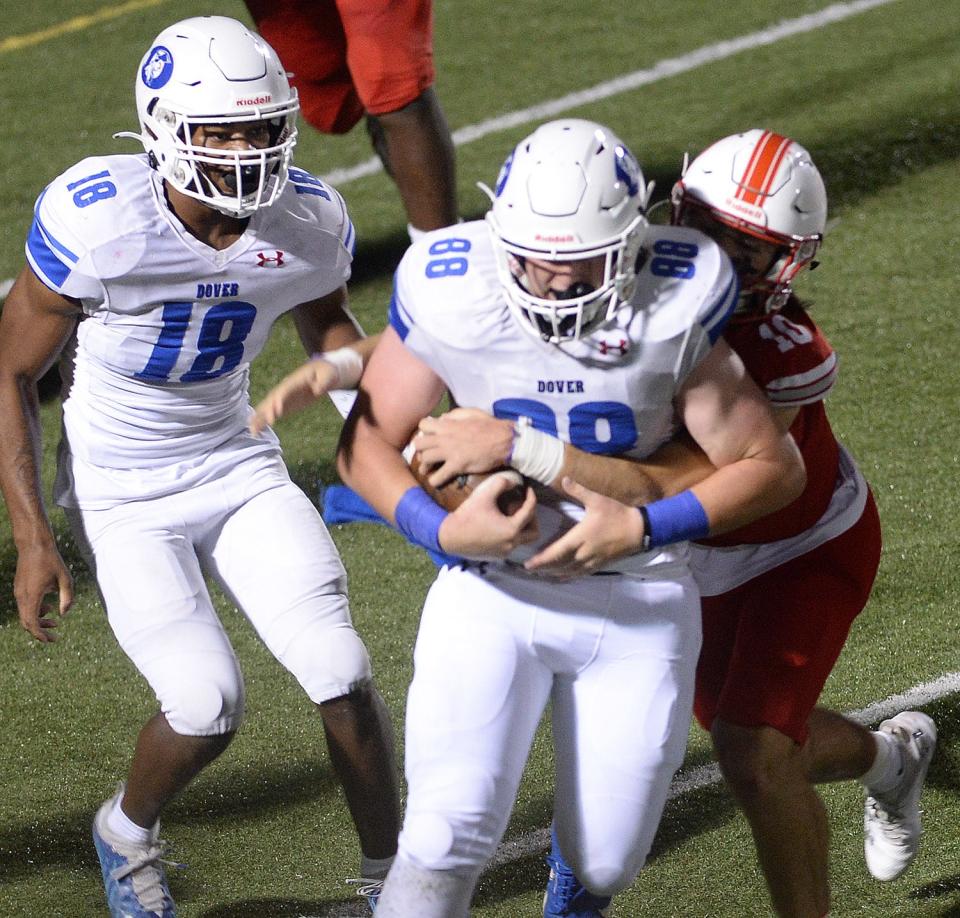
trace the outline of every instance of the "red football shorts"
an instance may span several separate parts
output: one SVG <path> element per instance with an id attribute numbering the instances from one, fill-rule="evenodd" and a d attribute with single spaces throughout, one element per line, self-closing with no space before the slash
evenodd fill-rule
<path id="1" fill-rule="evenodd" d="M 854 526 L 829 542 L 758 577 L 723 595 L 703 598 L 703 646 L 698 663 L 694 712 L 700 724 L 708 731 L 715 717 L 745 727 L 771 726 L 802 745 L 807 735 L 807 722 L 845 642 L 853 620 L 865 607 L 879 565 L 881 542 L 879 515 L 872 494 L 868 494 L 864 513 Z"/>
<path id="2" fill-rule="evenodd" d="M 298 90 L 302 115 L 309 124 L 324 133 L 343 133 L 351 129 L 365 113 L 381 114 L 398 110 L 413 101 L 434 82 L 431 0 L 249 0 L 245 2 L 261 34 L 277 52 L 285 68 L 292 73 L 291 82 Z"/>

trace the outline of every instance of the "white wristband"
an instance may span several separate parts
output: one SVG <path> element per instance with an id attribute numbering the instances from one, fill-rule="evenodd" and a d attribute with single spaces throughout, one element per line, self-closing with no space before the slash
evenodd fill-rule
<path id="1" fill-rule="evenodd" d="M 332 365 L 337 373 L 337 381 L 334 389 L 355 389 L 361 377 L 364 365 L 361 355 L 353 348 L 346 346 L 332 351 L 315 354 L 312 359 L 321 359 Z"/>
<path id="2" fill-rule="evenodd" d="M 527 418 L 521 418 L 515 425 L 515 437 L 508 464 L 523 475 L 548 486 L 560 475 L 564 461 L 564 441 L 533 428 Z"/>

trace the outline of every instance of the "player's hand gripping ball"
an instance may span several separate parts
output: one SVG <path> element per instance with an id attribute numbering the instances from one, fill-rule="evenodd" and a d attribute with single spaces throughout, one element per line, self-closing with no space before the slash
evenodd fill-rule
<path id="1" fill-rule="evenodd" d="M 497 504 L 501 512 L 508 516 L 514 514 L 523 503 L 526 493 L 526 484 L 522 475 L 513 469 L 505 467 L 486 473 L 461 474 L 438 488 L 429 482 L 429 478 L 432 468 L 426 468 L 415 452 L 410 461 L 411 470 L 419 484 L 434 501 L 448 511 L 453 512 L 476 490 L 490 484 L 500 478 L 506 478 L 512 486 L 502 492 L 497 499 Z"/>

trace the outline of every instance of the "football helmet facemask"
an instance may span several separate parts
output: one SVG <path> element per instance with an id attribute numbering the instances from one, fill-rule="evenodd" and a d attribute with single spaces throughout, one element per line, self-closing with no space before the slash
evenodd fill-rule
<path id="1" fill-rule="evenodd" d="M 148 154 L 152 165 L 175 189 L 223 213 L 242 219 L 273 202 L 284 188 L 297 137 L 296 114 L 299 108 L 296 90 L 291 88 L 278 56 L 267 43 L 236 20 L 219 16 L 188 18 L 161 31 L 140 63 L 136 84 L 136 103 L 142 134 L 117 134 L 139 138 Z M 198 127 L 215 125 L 244 135 L 252 127 L 261 127 L 264 145 L 232 142 L 221 147 L 195 144 L 194 135 Z"/>
<path id="2" fill-rule="evenodd" d="M 718 140 L 688 164 L 671 192 L 673 224 L 690 225 L 711 234 L 712 228 L 721 243 L 724 233 L 744 234 L 770 246 L 769 264 L 758 274 L 747 273 L 734 253 L 730 253 L 741 277 L 741 298 L 748 308 L 760 299 L 766 312 L 780 308 L 788 301 L 794 277 L 803 269 L 816 265 L 813 260 L 821 244 L 827 216 L 827 199 L 824 183 L 807 150 L 790 138 L 765 130 L 755 129 Z"/>
<path id="3" fill-rule="evenodd" d="M 494 192 L 482 185 L 493 203 L 486 217 L 491 232 L 500 281 L 509 307 L 523 329 L 553 344 L 577 339 L 611 317 L 621 303 L 629 299 L 636 285 L 636 266 L 647 224 L 645 209 L 652 187 L 646 185 L 638 162 L 623 142 L 604 126 L 586 120 L 566 119 L 544 124 L 516 146 L 501 168 Z M 524 262 L 528 258 L 546 261 L 568 262 L 602 256 L 603 276 L 598 287 L 579 281 L 555 299 L 535 296 L 527 289 Z"/>

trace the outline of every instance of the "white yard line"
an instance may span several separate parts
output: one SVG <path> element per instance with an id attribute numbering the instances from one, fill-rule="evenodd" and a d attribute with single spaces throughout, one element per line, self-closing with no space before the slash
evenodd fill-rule
<path id="1" fill-rule="evenodd" d="M 572 109 L 639 88 L 755 48 L 766 46 L 792 36 L 809 32 L 890 3 L 895 0 L 849 0 L 830 5 L 818 12 L 782 21 L 765 29 L 728 40 L 704 46 L 679 57 L 665 59 L 648 68 L 625 74 L 583 90 L 458 129 L 452 135 L 455 146 L 460 146 L 506 129 L 555 116 Z M 339 187 L 382 170 L 382 164 L 376 156 L 356 165 L 333 170 L 321 178 L 335 186 Z M 0 300 L 7 296 L 12 280 L 0 281 Z M 138 0 L 146 5 L 152 4 L 153 0 Z M 115 9 L 125 8 L 131 4 L 122 4 Z"/>
<path id="2" fill-rule="evenodd" d="M 815 30 L 890 3 L 895 0 L 851 0 L 833 4 L 815 13 L 785 20 L 759 31 L 701 47 L 681 56 L 660 61 L 650 68 L 631 72 L 582 90 L 527 108 L 518 110 L 458 129 L 453 134 L 454 145 L 459 146 L 510 128 L 559 115 L 574 108 L 615 96 L 744 52 L 775 43 L 783 39 Z M 376 156 L 354 166 L 333 170 L 322 178 L 337 187 L 382 170 L 382 165 Z"/>
<path id="3" fill-rule="evenodd" d="M 948 695 L 960 692 L 960 672 L 950 672 L 932 681 L 918 684 L 901 694 L 897 694 L 858 710 L 847 712 L 845 716 L 865 725 L 874 725 L 902 711 L 922 708 Z M 546 851 L 550 843 L 550 832 L 548 827 L 502 843 L 488 865 L 489 869 Z M 668 799 L 674 799 L 708 786 L 719 783 L 722 779 L 717 764 L 698 766 L 678 772 L 672 784 Z"/>
<path id="4" fill-rule="evenodd" d="M 923 708 L 942 698 L 960 691 L 960 672 L 949 672 L 931 681 L 920 683 L 900 694 L 896 694 L 861 709 L 846 712 L 845 716 L 865 725 L 872 726 L 904 710 Z M 549 826 L 503 842 L 486 867 L 485 872 L 522 859 L 542 855 L 550 847 L 550 831 Z M 716 764 L 698 766 L 679 772 L 672 783 L 668 800 L 672 800 L 700 789 L 719 783 L 722 779 Z M 362 914 L 353 903 L 344 903 L 324 913 L 325 918 L 342 918 Z M 301 918 L 319 918 L 319 916 L 301 916 Z"/>

